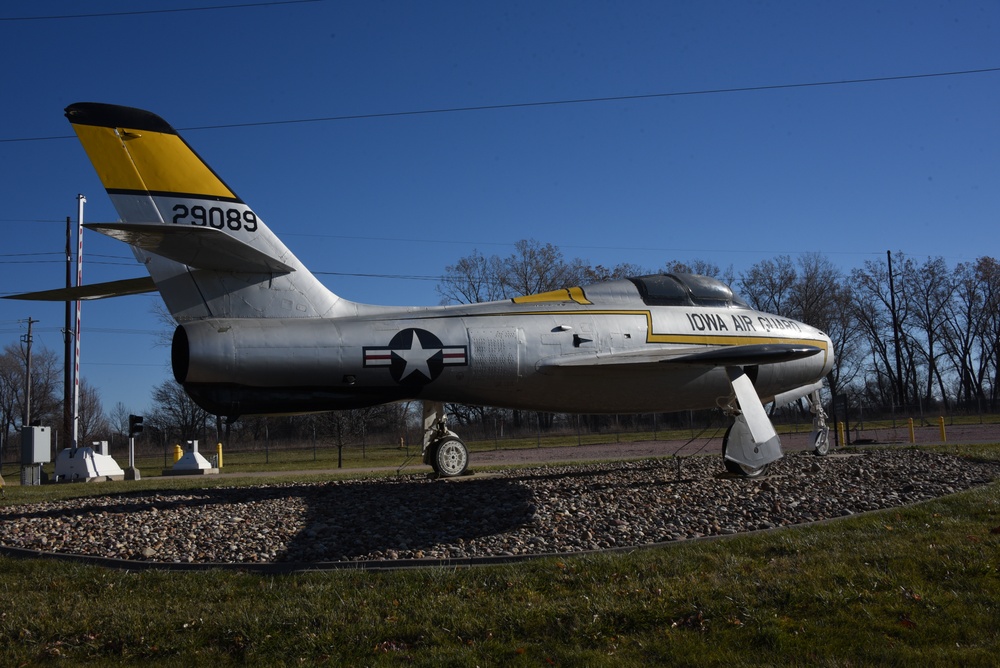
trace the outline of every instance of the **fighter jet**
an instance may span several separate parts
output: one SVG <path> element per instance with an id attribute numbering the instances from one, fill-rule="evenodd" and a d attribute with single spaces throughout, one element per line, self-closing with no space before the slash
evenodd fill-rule
<path id="1" fill-rule="evenodd" d="M 443 478 L 465 474 L 470 460 L 465 443 L 448 427 L 444 402 L 570 413 L 640 413 L 719 408 L 733 419 L 723 441 L 724 466 L 735 475 L 757 476 L 782 455 L 779 439 L 763 405 L 808 399 L 814 416 L 813 449 L 825 455 L 830 443 L 819 391 L 835 360 L 831 340 L 824 332 L 801 322 L 752 309 L 719 280 L 697 274 L 669 273 L 577 286 L 495 302 L 453 306 L 399 307 L 359 304 L 336 295 L 323 285 L 164 119 L 145 110 L 99 103 L 76 103 L 64 110 L 121 219 L 86 226 L 130 245 L 149 277 L 20 295 L 29 299 L 77 300 L 158 291 L 177 323 L 170 355 L 174 377 L 198 404 L 211 413 L 229 417 L 338 410 L 405 400 L 422 400 L 424 417 L 423 459 Z"/>

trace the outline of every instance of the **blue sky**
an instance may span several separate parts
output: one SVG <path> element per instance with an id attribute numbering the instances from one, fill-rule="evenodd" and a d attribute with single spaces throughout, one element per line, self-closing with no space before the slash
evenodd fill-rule
<path id="1" fill-rule="evenodd" d="M 59 287 L 64 283 L 65 216 L 76 216 L 76 193 L 87 195 L 86 222 L 111 221 L 117 216 L 77 140 L 61 112 L 70 102 L 99 101 L 146 108 L 164 117 L 295 252 L 336 293 L 359 302 L 410 305 L 438 303 L 434 277 L 471 251 L 508 255 L 519 238 L 551 242 L 570 256 L 609 266 L 626 261 L 655 269 L 669 260 L 704 259 L 739 271 L 778 254 L 823 253 L 846 271 L 893 249 L 920 259 L 941 255 L 951 264 L 998 253 L 995 230 L 1000 216 L 1000 72 L 866 83 L 185 131 L 206 126 L 893 77 L 1000 67 L 1000 3 L 992 2 L 382 2 L 318 2 L 135 15 L 28 20 L 14 18 L 136 11 L 134 2 L 5 2 L 0 17 L 0 54 L 4 63 L 0 139 L 51 138 L 0 142 L 3 177 L 0 266 L 4 293 Z M 169 350 L 154 344 L 163 326 L 153 314 L 154 296 L 138 296 L 83 305 L 82 370 L 109 410 L 119 400 L 136 413 L 149 406 L 151 389 L 168 375 Z M 34 343 L 62 354 L 63 305 L 0 301 L 0 344 L 17 343 L 28 315 L 37 320 Z M 124 245 L 86 232 L 84 283 L 141 276 L 142 272 Z M 153 0 L 143 10 L 224 6 L 226 0 Z M 364 274 L 427 278 L 373 278 Z"/>

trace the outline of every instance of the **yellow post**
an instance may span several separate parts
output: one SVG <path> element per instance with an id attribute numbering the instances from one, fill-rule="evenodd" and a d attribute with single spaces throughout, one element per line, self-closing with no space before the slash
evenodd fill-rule
<path id="1" fill-rule="evenodd" d="M 843 422 L 837 422 L 838 434 L 838 442 L 840 445 L 842 447 L 846 445 L 845 434 L 845 428 Z"/>
<path id="2" fill-rule="evenodd" d="M 947 442 L 946 439 L 945 422 L 943 416 L 939 416 L 939 425 L 941 441 L 943 443 Z"/>
<path id="3" fill-rule="evenodd" d="M 915 439 L 914 422 L 912 418 L 908 418 L 909 438 L 909 443 L 913 444 L 915 443 Z"/>
<path id="4" fill-rule="evenodd" d="M 217 445 L 217 456 L 218 468 L 222 469 L 223 465 L 223 447 L 220 441 Z"/>
<path id="5" fill-rule="evenodd" d="M 183 449 L 179 444 L 175 444 L 174 453 L 174 462 L 175 464 L 182 458 L 183 454 Z"/>

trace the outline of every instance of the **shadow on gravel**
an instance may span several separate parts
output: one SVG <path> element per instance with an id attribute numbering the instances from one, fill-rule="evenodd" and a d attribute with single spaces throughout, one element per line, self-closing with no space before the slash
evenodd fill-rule
<path id="1" fill-rule="evenodd" d="M 423 480 L 371 480 L 318 483 L 111 494 L 22 507 L 0 508 L 0 545 L 11 526 L 59 525 L 60 532 L 74 535 L 56 551 L 77 554 L 73 547 L 86 547 L 88 535 L 113 533 L 117 542 L 133 542 L 147 525 L 154 531 L 190 535 L 196 553 L 205 547 L 198 544 L 229 539 L 251 552 L 273 550 L 277 561 L 310 562 L 367 558 L 392 558 L 392 552 L 421 550 L 509 532 L 530 521 L 535 512 L 530 489 L 516 480 L 482 479 L 453 484 Z M 46 546 L 32 545 L 36 549 L 55 548 L 51 541 Z"/>
<path id="2" fill-rule="evenodd" d="M 514 481 L 485 479 L 452 484 L 446 483 L 406 482 L 325 486 L 307 489 L 304 494 L 308 505 L 305 528 L 289 543 L 285 554 L 278 559 L 294 561 L 350 560 L 376 552 L 420 551 L 438 545 L 459 543 L 473 539 L 508 532 L 530 521 L 535 511 L 530 489 Z"/>

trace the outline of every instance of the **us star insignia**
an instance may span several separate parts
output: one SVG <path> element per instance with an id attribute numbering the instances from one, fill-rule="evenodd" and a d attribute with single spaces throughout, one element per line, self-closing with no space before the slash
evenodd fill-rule
<path id="1" fill-rule="evenodd" d="M 367 346 L 363 348 L 364 360 L 363 367 L 389 367 L 392 378 L 398 383 L 409 386 L 421 386 L 434 380 L 441 374 L 445 366 L 467 366 L 467 346 L 445 346 L 437 336 L 425 329 L 409 328 L 397 332 L 386 346 Z"/>

